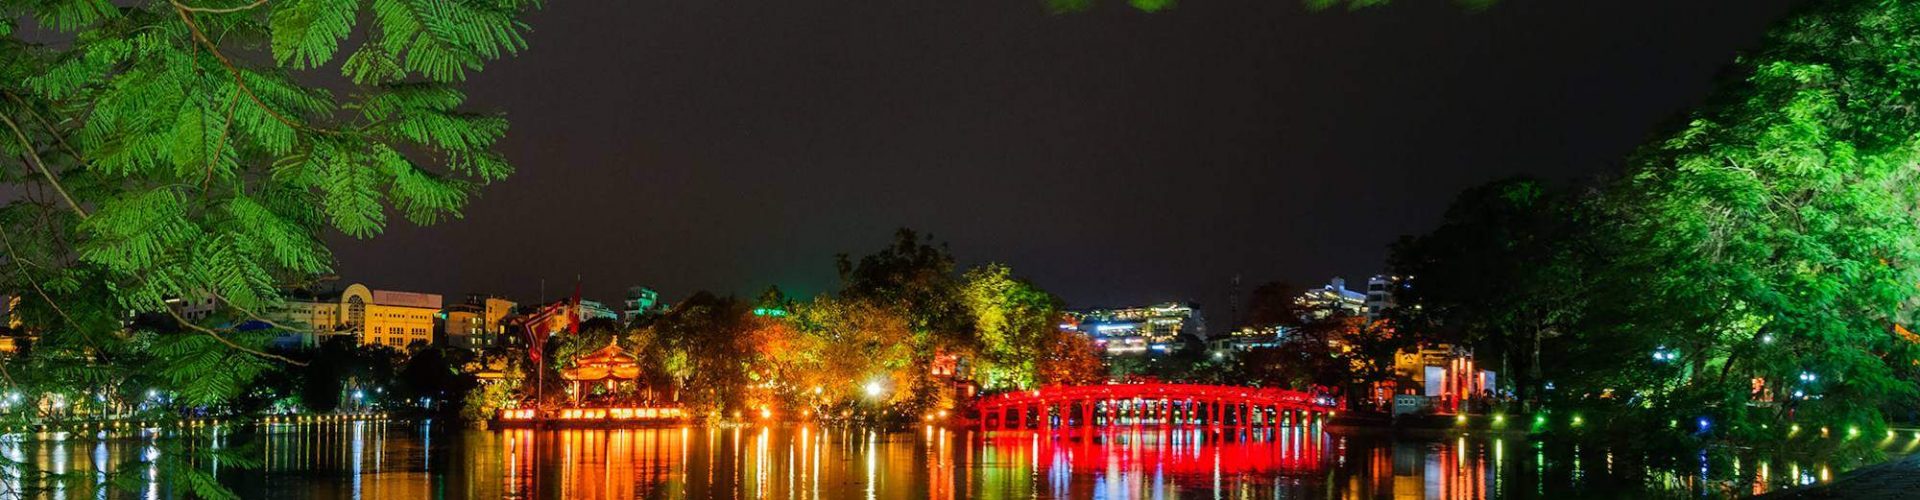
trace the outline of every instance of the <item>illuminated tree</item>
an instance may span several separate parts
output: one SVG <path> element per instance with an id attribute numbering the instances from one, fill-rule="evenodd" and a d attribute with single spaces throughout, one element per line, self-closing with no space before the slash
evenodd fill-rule
<path id="1" fill-rule="evenodd" d="M 1046 335 L 1040 357 L 1035 361 L 1034 380 L 1037 384 L 1056 384 L 1079 385 L 1097 383 L 1105 378 L 1106 371 L 1098 350 L 1091 338 L 1082 333 L 1053 327 Z"/>
<path id="2" fill-rule="evenodd" d="M 960 302 L 972 317 L 973 344 L 977 347 L 976 378 L 985 389 L 1024 389 L 1034 386 L 1041 362 L 1056 346 L 1055 333 L 1059 331 L 1060 308 L 1058 299 L 1024 281 L 1014 278 L 1010 269 L 1003 265 L 989 264 L 968 271 L 962 278 Z"/>
<path id="3" fill-rule="evenodd" d="M 1674 382 L 1644 393 L 1683 411 L 1712 411 L 1736 422 L 1777 423 L 1787 419 L 1876 429 L 1882 422 L 1879 405 L 1914 400 L 1916 338 L 1900 332 L 1912 320 L 1920 269 L 1920 219 L 1915 213 L 1920 191 L 1920 119 L 1911 109 L 1920 74 L 1910 48 L 1920 43 L 1920 3 L 1852 0 L 1812 3 L 1770 32 L 1762 49 L 1740 61 L 1741 79 L 1728 83 L 1683 127 L 1645 150 L 1628 176 L 1608 194 L 1621 250 L 1608 287 L 1622 321 L 1593 335 L 1622 335 L 1633 340 L 1631 363 Z M 1757 401 L 1751 386 L 1753 377 L 1761 379 L 1776 401 Z M 1832 383 L 1802 383 L 1803 372 Z M 1818 397 L 1791 397 L 1798 391 Z"/>
<path id="4" fill-rule="evenodd" d="M 865 393 L 867 383 L 878 383 L 885 389 L 875 403 L 885 405 L 909 404 L 924 388 L 914 385 L 922 379 L 916 375 L 925 371 L 915 344 L 907 340 L 913 338 L 912 321 L 892 308 L 881 306 L 865 300 L 821 296 L 801 306 L 794 320 L 809 348 L 815 352 L 808 360 L 810 367 L 795 385 L 797 390 L 818 391 L 821 402 L 838 407 L 875 398 Z"/>
<path id="5" fill-rule="evenodd" d="M 1415 274 L 1410 300 L 1422 308 L 1396 318 L 1411 333 L 1458 339 L 1526 339 L 1547 345 L 1532 364 L 1563 389 L 1549 400 L 1651 411 L 1623 413 L 1633 424 L 1720 420 L 1721 425 L 1687 428 L 1773 441 L 1788 421 L 1876 430 L 1886 410 L 1909 410 L 1917 394 L 1916 336 L 1911 333 L 1920 268 L 1920 117 L 1911 112 L 1911 97 L 1920 87 L 1920 72 L 1909 49 L 1920 42 L 1920 4 L 1850 0 L 1809 4 L 1770 32 L 1762 49 L 1740 60 L 1736 70 L 1688 120 L 1634 157 L 1626 176 L 1583 199 L 1556 195 L 1526 180 L 1500 183 L 1463 195 L 1441 229 L 1396 250 L 1396 265 Z"/>

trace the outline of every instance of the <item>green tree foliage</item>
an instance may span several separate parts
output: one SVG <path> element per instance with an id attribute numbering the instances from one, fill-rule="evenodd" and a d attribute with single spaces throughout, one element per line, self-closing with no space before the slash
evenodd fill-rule
<path id="1" fill-rule="evenodd" d="M 20 314 L 40 338 L 28 359 L 0 362 L 8 387 L 35 394 L 83 390 L 100 394 L 135 389 L 116 385 L 135 381 L 193 407 L 216 408 L 239 396 L 260 373 L 302 362 L 264 351 L 272 332 L 249 330 L 280 302 L 280 289 L 331 271 L 332 257 L 321 239 L 329 231 L 366 239 L 386 228 L 390 213 L 420 225 L 455 217 L 477 188 L 508 176 L 512 167 L 492 148 L 508 128 L 501 115 L 467 111 L 457 83 L 486 62 L 524 49 L 522 13 L 536 5 L 526 0 L 135 0 L 0 0 L 0 158 L 0 259 L 0 292 L 23 297 Z M 188 321 L 167 306 L 171 299 L 212 300 L 219 310 L 204 320 Z"/>
<path id="2" fill-rule="evenodd" d="M 976 380 L 986 389 L 1016 389 L 1034 386 L 1042 363 L 1057 343 L 1071 340 L 1056 338 L 1062 313 L 1059 299 L 1013 276 L 1011 269 L 1003 265 L 989 264 L 967 271 L 962 278 L 960 303 L 972 316 L 973 343 L 977 346 Z M 1059 353 L 1064 356 L 1071 355 L 1070 351 Z"/>
<path id="3" fill-rule="evenodd" d="M 675 381 L 679 399 L 698 414 L 719 418 L 724 410 L 742 408 L 749 380 L 749 367 L 755 360 L 749 334 L 751 313 L 749 305 L 731 297 L 720 297 L 707 292 L 699 292 L 674 306 L 647 327 L 655 349 L 664 351 L 660 369 Z"/>
<path id="4" fill-rule="evenodd" d="M 1888 413 L 1908 414 L 1916 394 L 1918 337 L 1910 333 L 1920 278 L 1920 169 L 1920 118 L 1911 113 L 1911 96 L 1920 89 L 1920 67 L 1910 48 L 1920 45 L 1920 3 L 1849 0 L 1810 4 L 1773 29 L 1760 50 L 1741 59 L 1734 72 L 1685 123 L 1633 157 L 1626 175 L 1588 196 L 1565 195 L 1526 180 L 1501 182 L 1465 193 L 1437 232 L 1404 242 L 1395 250 L 1396 268 L 1415 276 L 1414 289 L 1403 298 L 1418 308 L 1396 318 L 1405 329 L 1436 338 L 1480 341 L 1508 354 L 1527 341 L 1547 344 L 1528 371 L 1563 388 L 1546 400 L 1632 410 L 1638 424 L 1709 417 L 1716 432 L 1747 439 L 1780 440 L 1788 423 L 1876 432 Z"/>
<path id="5" fill-rule="evenodd" d="M 331 256 L 320 239 L 329 229 L 362 239 L 380 233 L 390 213 L 422 225 L 455 216 L 477 187 L 504 178 L 512 169 L 491 147 L 507 130 L 502 116 L 465 111 L 458 82 L 485 62 L 523 49 L 525 27 L 516 17 L 535 4 L 519 0 L 464 2 L 437 0 L 171 0 L 108 4 L 89 0 L 25 1 L 0 1 L 8 16 L 0 30 L 0 182 L 19 195 L 0 208 L 6 271 L 0 288 L 25 296 L 24 316 L 43 331 L 48 355 L 108 349 L 126 340 L 120 319 L 131 313 L 170 314 L 167 299 L 215 299 L 223 312 L 202 325 L 175 318 L 186 334 L 161 334 L 152 341 L 157 366 L 184 397 L 207 404 L 232 396 L 266 365 L 231 356 L 233 350 L 259 354 L 265 335 L 245 335 L 231 328 L 276 307 L 279 288 L 331 270 Z"/>
<path id="6" fill-rule="evenodd" d="M 847 299 L 871 301 L 907 313 L 915 331 L 951 338 L 966 330 L 967 316 L 956 299 L 959 283 L 954 275 L 955 267 L 953 258 L 943 246 L 935 246 L 930 237 L 924 237 L 909 229 L 902 228 L 897 231 L 891 245 L 881 251 L 861 257 L 857 262 L 844 255 L 837 256 L 837 266 L 842 283 L 839 295 Z"/>
<path id="7" fill-rule="evenodd" d="M 1775 423 L 1788 419 L 1875 429 L 1883 422 L 1877 408 L 1884 402 L 1914 400 L 1916 337 L 1895 331 L 1911 323 L 1920 276 L 1920 220 L 1915 211 L 1920 198 L 1920 119 L 1911 112 L 1912 97 L 1920 88 L 1920 63 L 1911 52 L 1920 42 L 1920 3 L 1853 0 L 1813 3 L 1770 32 L 1762 49 L 1739 62 L 1743 78 L 1722 87 L 1685 127 L 1649 147 L 1608 197 L 1623 251 L 1615 260 L 1632 283 L 1612 283 L 1614 296 L 1632 299 L 1615 309 L 1624 320 L 1607 334 L 1641 330 L 1638 361 L 1663 344 L 1678 358 L 1648 368 L 1678 381 L 1666 396 L 1680 405 L 1712 407 L 1736 422 Z M 1754 376 L 1765 381 L 1761 396 L 1751 390 Z M 1801 384 L 1802 372 L 1827 382 Z M 1793 399 L 1796 389 L 1817 396 Z M 1753 404 L 1770 392 L 1772 404 Z"/>
<path id="8" fill-rule="evenodd" d="M 1396 291 L 1396 301 L 1412 306 L 1390 310 L 1391 323 L 1426 340 L 1475 346 L 1484 366 L 1504 367 L 1523 396 L 1533 394 L 1544 379 L 1542 353 L 1547 344 L 1580 319 L 1586 294 L 1582 272 L 1598 262 L 1591 259 L 1590 226 L 1583 220 L 1586 203 L 1580 192 L 1553 188 L 1535 179 L 1517 178 L 1494 182 L 1462 192 L 1447 210 L 1439 228 L 1422 236 L 1403 238 L 1392 247 L 1389 264 L 1395 274 L 1407 277 L 1413 285 Z"/>

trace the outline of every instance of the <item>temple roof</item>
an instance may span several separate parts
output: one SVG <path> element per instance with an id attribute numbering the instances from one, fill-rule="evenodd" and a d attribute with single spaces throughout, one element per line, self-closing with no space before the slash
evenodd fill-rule
<path id="1" fill-rule="evenodd" d="M 611 378 L 618 379 L 638 379 L 639 371 L 637 357 L 626 352 L 618 346 L 616 342 L 611 340 L 607 346 L 577 358 L 574 367 L 561 370 L 562 377 L 567 380 L 588 381 Z"/>

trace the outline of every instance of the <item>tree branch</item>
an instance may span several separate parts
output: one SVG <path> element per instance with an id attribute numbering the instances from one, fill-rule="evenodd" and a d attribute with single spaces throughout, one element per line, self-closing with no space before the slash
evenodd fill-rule
<path id="1" fill-rule="evenodd" d="M 218 331 L 193 323 L 181 316 L 169 306 L 161 308 L 179 324 L 185 327 L 205 334 L 233 349 L 238 350 L 259 357 L 276 360 L 297 366 L 308 366 L 308 363 L 295 360 L 282 356 L 242 346 L 222 336 Z"/>
<path id="2" fill-rule="evenodd" d="M 291 120 L 269 106 L 245 83 L 241 71 L 225 54 L 218 50 L 217 46 L 207 37 L 189 13 L 193 8 L 183 5 L 177 0 L 168 0 L 178 15 L 187 26 L 192 38 L 203 46 L 226 68 L 233 78 L 236 86 L 247 95 L 249 99 L 276 120 L 290 127 L 301 129 L 315 130 Z"/>
<path id="3" fill-rule="evenodd" d="M 24 110 L 52 136 L 57 144 L 84 169 L 90 168 L 85 158 L 64 139 L 64 137 L 52 123 L 30 106 L 16 94 L 7 91 L 6 95 Z"/>
<path id="4" fill-rule="evenodd" d="M 289 331 L 301 331 L 302 329 L 294 328 L 267 318 L 235 304 L 224 296 L 217 293 L 210 293 L 208 294 L 224 303 L 229 307 L 245 315 L 249 318 L 266 324 L 272 327 Z"/>
<path id="5" fill-rule="evenodd" d="M 21 144 L 30 164 L 37 168 L 50 185 L 58 192 L 72 210 L 80 215 L 83 220 L 91 216 L 82 208 L 78 204 L 64 188 L 35 151 L 35 147 L 11 116 L 0 112 L 0 122 L 4 122 L 12 131 Z"/>
<path id="6" fill-rule="evenodd" d="M 230 13 L 250 10 L 261 6 L 267 3 L 267 0 L 257 0 L 249 4 L 241 6 L 226 8 L 213 8 L 188 6 L 175 2 L 174 5 L 178 8 L 186 11 L 217 14 L 222 13 Z"/>
<path id="7" fill-rule="evenodd" d="M 28 282 L 40 297 L 66 322 L 71 326 L 77 329 L 81 326 L 71 318 L 44 290 L 40 284 L 25 267 L 8 237 L 9 231 L 0 225 L 0 244 L 4 244 L 7 254 L 21 274 Z"/>
<path id="8" fill-rule="evenodd" d="M 209 155 L 200 190 L 205 193 L 209 189 L 211 178 L 221 150 L 225 149 L 233 125 L 234 113 L 236 109 L 240 94 L 236 92 L 230 100 L 222 132 L 214 148 Z"/>

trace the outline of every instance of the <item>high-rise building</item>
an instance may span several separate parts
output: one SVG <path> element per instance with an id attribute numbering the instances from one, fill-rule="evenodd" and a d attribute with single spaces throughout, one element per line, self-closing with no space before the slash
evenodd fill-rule
<path id="1" fill-rule="evenodd" d="M 353 335 L 362 345 L 383 345 L 403 349 L 415 343 L 432 344 L 435 321 L 442 308 L 442 296 L 435 294 L 371 289 L 361 284 L 352 284 L 336 294 L 325 294 L 309 298 L 291 298 L 285 301 L 283 307 L 273 313 L 275 321 L 297 328 L 303 326 L 310 328 L 297 342 L 304 345 L 314 345 L 320 337 L 332 335 Z"/>
<path id="2" fill-rule="evenodd" d="M 1172 350 L 1181 334 L 1188 334 L 1205 339 L 1204 321 L 1198 309 L 1193 305 L 1169 302 L 1150 306 L 1110 309 L 1095 309 L 1068 313 L 1071 323 L 1064 325 L 1087 334 L 1109 354 L 1126 354 L 1152 352 L 1164 352 Z"/>
<path id="3" fill-rule="evenodd" d="M 659 306 L 658 294 L 655 290 L 642 286 L 636 286 L 628 288 L 623 302 L 622 321 L 629 322 L 645 314 L 656 311 Z"/>
<path id="4" fill-rule="evenodd" d="M 1396 306 L 1395 293 L 1406 286 L 1408 281 L 1399 276 L 1375 275 L 1368 280 L 1365 303 L 1365 310 L 1368 320 L 1377 320 L 1384 316 L 1386 311 Z"/>
<path id="5" fill-rule="evenodd" d="M 1323 319 L 1331 316 L 1342 315 L 1359 316 L 1366 312 L 1367 295 L 1346 288 L 1346 283 L 1343 278 L 1335 277 L 1328 284 L 1318 288 L 1308 290 L 1294 301 L 1301 307 L 1302 313 L 1308 319 Z"/>

